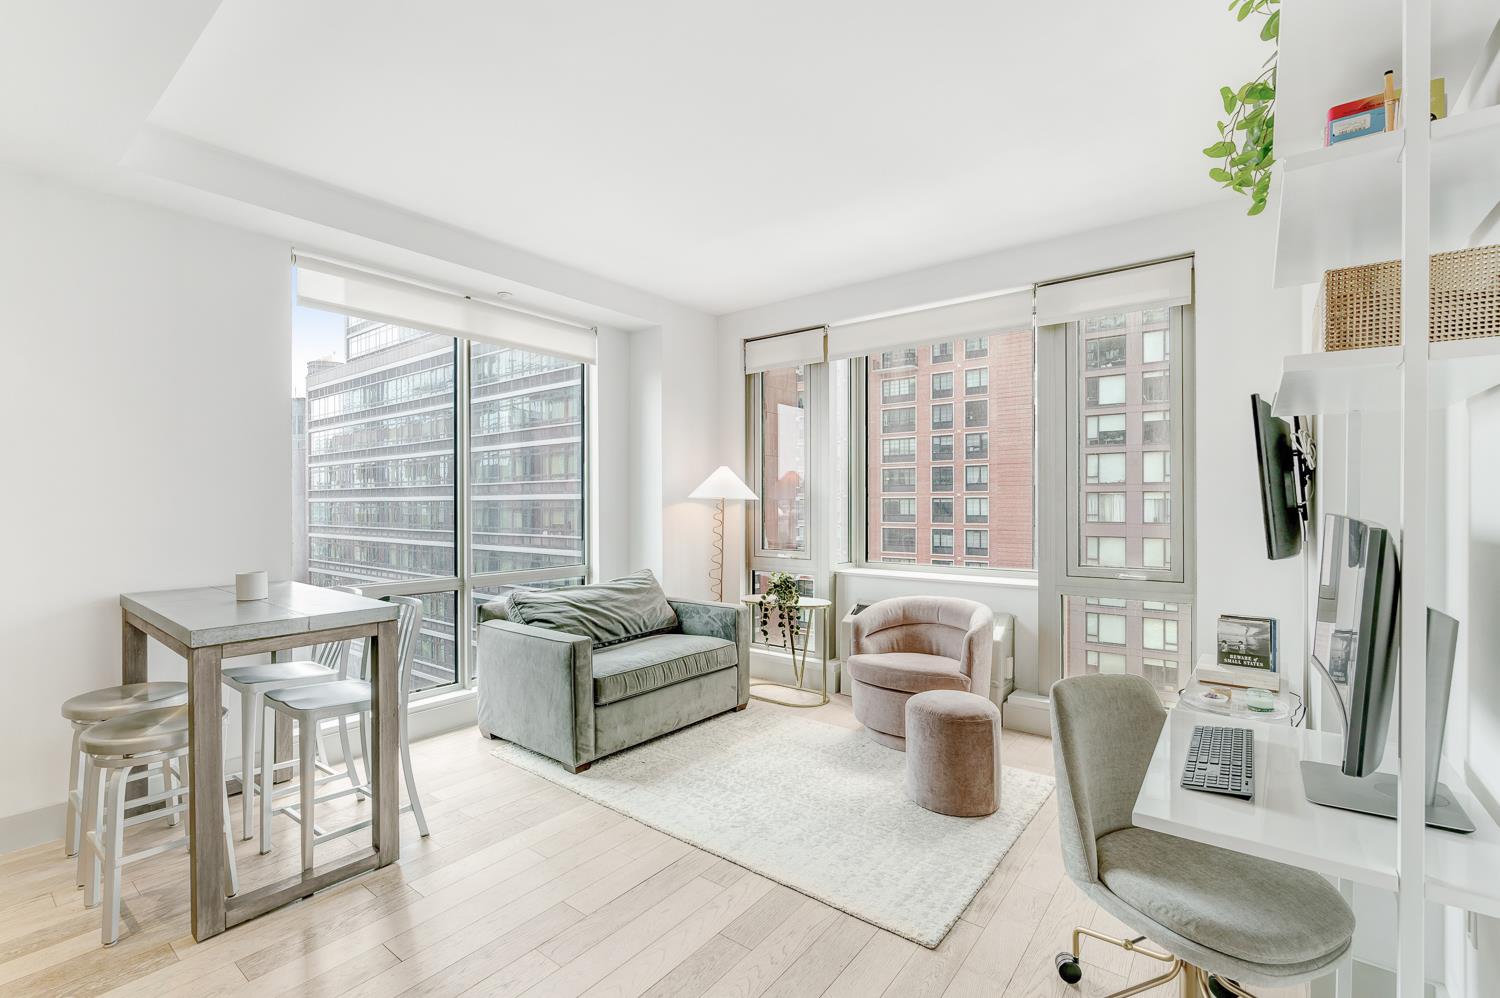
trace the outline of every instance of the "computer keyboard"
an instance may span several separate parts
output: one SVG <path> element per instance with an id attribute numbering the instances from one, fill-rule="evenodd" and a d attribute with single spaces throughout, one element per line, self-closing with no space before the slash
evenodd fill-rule
<path id="1" fill-rule="evenodd" d="M 1244 728 L 1199 725 L 1194 727 L 1182 779 L 1183 788 L 1230 795 L 1249 800 L 1254 796 L 1254 731 Z"/>

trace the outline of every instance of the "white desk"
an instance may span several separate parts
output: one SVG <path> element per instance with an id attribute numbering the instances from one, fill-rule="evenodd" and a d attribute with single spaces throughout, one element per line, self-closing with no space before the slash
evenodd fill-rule
<path id="1" fill-rule="evenodd" d="M 1170 710 L 1132 813 L 1135 825 L 1392 891 L 1396 890 L 1396 823 L 1391 820 L 1317 805 L 1305 800 L 1299 765 L 1302 759 L 1338 763 L 1341 741 L 1337 736 L 1298 728 L 1210 716 L 1183 708 Z M 1478 828 L 1471 836 L 1427 829 L 1427 897 L 1432 901 L 1500 918 L 1500 830 L 1476 799 L 1460 791 L 1463 805 Z M 1254 729 L 1256 789 L 1254 801 L 1184 789 L 1179 782 L 1194 725 L 1217 724 Z M 1454 772 L 1444 771 L 1443 782 L 1456 789 L 1463 785 Z"/>

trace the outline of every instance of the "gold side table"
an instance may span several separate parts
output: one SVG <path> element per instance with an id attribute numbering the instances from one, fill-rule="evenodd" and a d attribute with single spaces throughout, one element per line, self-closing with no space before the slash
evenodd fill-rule
<path id="1" fill-rule="evenodd" d="M 788 707 L 807 708 L 822 706 L 830 702 L 829 681 L 829 669 L 830 661 L 825 644 L 820 652 L 823 676 L 822 692 L 807 689 L 804 685 L 809 636 L 817 624 L 821 640 L 826 641 L 828 621 L 828 611 L 832 604 L 829 600 L 813 597 L 802 597 L 799 601 L 799 610 L 808 610 L 814 619 L 809 621 L 809 626 L 802 629 L 800 647 L 792 651 L 792 660 L 796 685 L 764 681 L 750 683 L 751 698 Z M 812 694 L 820 698 L 810 702 L 801 702 L 755 693 L 757 687 L 775 688 L 802 695 Z M 763 597 L 758 594 L 743 596 L 742 601 L 751 606 L 753 618 Z"/>

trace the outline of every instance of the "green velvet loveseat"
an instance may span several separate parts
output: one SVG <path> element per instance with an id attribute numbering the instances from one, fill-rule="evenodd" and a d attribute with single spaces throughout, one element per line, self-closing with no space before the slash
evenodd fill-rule
<path id="1" fill-rule="evenodd" d="M 478 726 L 489 737 L 507 740 L 556 760 L 577 773 L 595 760 L 721 713 L 744 708 L 748 702 L 750 615 L 743 605 L 666 599 L 648 571 L 606 584 L 555 590 L 519 590 L 480 608 L 478 632 Z"/>

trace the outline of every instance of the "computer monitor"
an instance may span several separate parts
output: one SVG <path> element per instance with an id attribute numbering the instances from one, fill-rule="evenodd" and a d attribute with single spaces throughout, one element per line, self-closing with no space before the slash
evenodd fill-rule
<path id="1" fill-rule="evenodd" d="M 1393 541 L 1385 528 L 1362 520 L 1331 514 L 1324 518 L 1319 569 L 1317 608 L 1312 651 L 1313 663 L 1331 682 L 1346 733 L 1342 769 L 1347 776 L 1362 777 L 1375 771 L 1383 757 L 1395 688 L 1398 657 L 1399 570 Z"/>
<path id="2" fill-rule="evenodd" d="M 1292 429 L 1286 421 L 1272 415 L 1272 406 L 1256 394 L 1251 396 L 1252 416 L 1256 447 L 1267 557 L 1275 561 L 1295 556 L 1301 549 L 1301 516 L 1299 508 L 1299 481 L 1300 471 L 1292 442 Z"/>
<path id="3" fill-rule="evenodd" d="M 1316 613 L 1311 662 L 1330 684 L 1345 728 L 1341 762 L 1338 766 L 1305 760 L 1301 764 L 1306 796 L 1315 803 L 1389 817 L 1395 817 L 1395 776 L 1376 772 L 1384 756 L 1397 686 L 1399 659 L 1400 574 L 1394 540 L 1386 529 L 1367 521 L 1331 514 L 1323 518 Z M 1427 614 L 1427 695 L 1425 783 L 1428 825 L 1468 833 L 1475 828 L 1448 788 L 1437 780 L 1457 641 L 1457 620 L 1430 608 Z"/>

